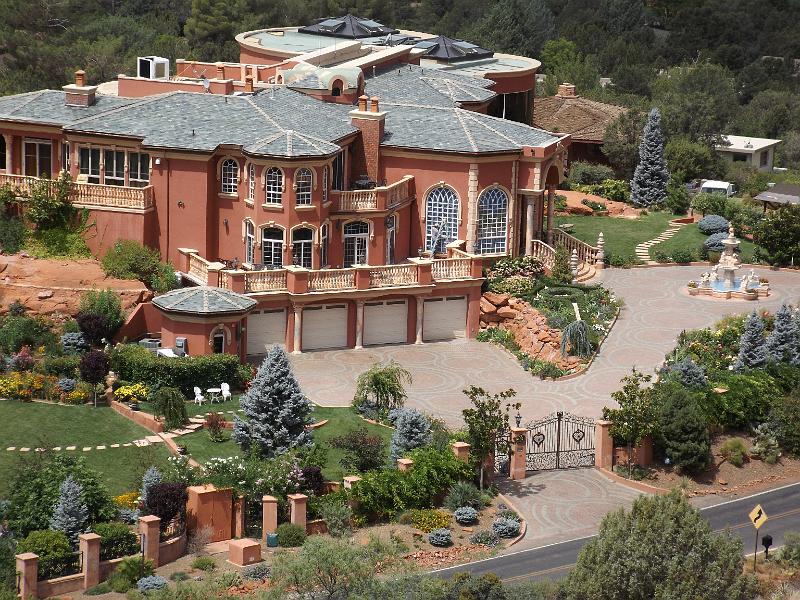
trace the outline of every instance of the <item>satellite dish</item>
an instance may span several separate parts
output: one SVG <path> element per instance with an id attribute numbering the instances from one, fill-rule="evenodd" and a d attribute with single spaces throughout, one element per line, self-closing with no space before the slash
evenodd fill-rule
<path id="1" fill-rule="evenodd" d="M 210 83 L 209 79 L 204 76 L 203 78 L 202 76 L 201 82 L 203 86 L 205 92 L 208 92 L 210 87 Z"/>

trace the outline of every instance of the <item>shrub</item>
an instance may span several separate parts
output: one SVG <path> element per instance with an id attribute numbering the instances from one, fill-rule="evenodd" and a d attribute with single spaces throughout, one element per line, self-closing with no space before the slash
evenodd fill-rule
<path id="1" fill-rule="evenodd" d="M 144 559 L 140 556 L 132 556 L 122 559 L 118 564 L 116 569 L 109 578 L 108 582 L 114 592 L 123 593 L 136 586 L 137 581 L 142 577 L 148 577 L 154 575 L 154 564 L 152 560 Z"/>
<path id="2" fill-rule="evenodd" d="M 284 547 L 297 547 L 302 546 L 306 539 L 307 535 L 305 529 L 297 525 L 289 523 L 283 523 L 277 527 L 276 532 L 279 546 Z"/>
<path id="3" fill-rule="evenodd" d="M 28 231 L 22 220 L 16 217 L 10 217 L 4 216 L 0 218 L 0 251 L 6 254 L 15 254 L 21 250 L 25 242 Z"/>
<path id="4" fill-rule="evenodd" d="M 71 378 L 63 377 L 58 380 L 57 385 L 64 393 L 68 393 L 73 392 L 76 388 L 76 380 Z"/>
<path id="5" fill-rule="evenodd" d="M 418 509 L 410 512 L 409 516 L 411 523 L 415 528 L 427 533 L 436 529 L 445 528 L 450 524 L 451 518 L 449 514 L 441 510 L 429 509 Z"/>
<path id="6" fill-rule="evenodd" d="M 453 484 L 443 502 L 443 506 L 451 511 L 455 511 L 461 507 L 471 507 L 475 509 L 482 509 L 483 503 L 480 490 L 471 482 L 463 481 L 459 481 Z"/>
<path id="7" fill-rule="evenodd" d="M 224 416 L 217 412 L 212 412 L 207 415 L 204 424 L 204 428 L 208 433 L 210 439 L 214 442 L 222 442 L 226 441 L 227 437 L 225 434 L 225 428 L 226 420 Z"/>
<path id="8" fill-rule="evenodd" d="M 658 441 L 664 453 L 677 468 L 688 473 L 695 473 L 703 470 L 708 466 L 710 454 L 710 438 L 706 422 L 696 398 L 685 389 L 673 385 L 667 387 L 659 416 Z"/>
<path id="9" fill-rule="evenodd" d="M 326 522 L 329 534 L 334 537 L 342 537 L 350 534 L 351 528 L 352 510 L 347 504 L 336 502 L 323 502 L 319 510 L 321 518 Z"/>
<path id="10" fill-rule="evenodd" d="M 609 178 L 603 180 L 599 187 L 599 195 L 609 200 L 621 202 L 628 202 L 630 195 L 629 185 L 627 181 L 618 179 Z"/>
<path id="11" fill-rule="evenodd" d="M 570 266 L 570 254 L 568 249 L 564 245 L 559 245 L 556 250 L 551 274 L 551 278 L 556 282 L 565 284 L 569 284 L 573 278 L 572 272 Z"/>
<path id="12" fill-rule="evenodd" d="M 729 221 L 723 217 L 715 214 L 711 214 L 703 217 L 697 224 L 700 231 L 706 235 L 711 235 L 717 233 L 728 233 Z"/>
<path id="13" fill-rule="evenodd" d="M 96 314 L 102 315 L 105 319 L 109 334 L 109 340 L 124 323 L 124 315 L 119 294 L 111 289 L 104 290 L 91 290 L 84 293 L 81 298 L 79 305 L 79 313 Z"/>
<path id="14" fill-rule="evenodd" d="M 707 251 L 712 252 L 722 252 L 724 248 L 723 240 L 727 238 L 727 233 L 720 232 L 711 235 L 704 241 L 703 246 Z"/>
<path id="15" fill-rule="evenodd" d="M 774 379 L 762 371 L 748 371 L 743 373 L 720 372 L 716 374 L 710 388 L 700 400 L 703 411 L 709 421 L 734 429 L 745 429 L 767 420 L 771 406 L 778 404 L 782 394 Z M 713 387 L 722 387 L 728 390 L 724 393 L 720 394 L 713 392 Z"/>
<path id="16" fill-rule="evenodd" d="M 48 375 L 52 375 L 60 377 L 64 377 L 73 378 L 77 376 L 80 362 L 80 356 L 45 356 L 36 368 Z"/>
<path id="17" fill-rule="evenodd" d="M 88 312 L 79 312 L 75 318 L 83 335 L 92 346 L 97 346 L 103 343 L 103 341 L 110 341 L 113 335 L 105 316 L 101 314 Z"/>
<path id="18" fill-rule="evenodd" d="M 503 510 L 498 511 L 496 518 L 510 519 L 515 521 L 520 522 L 520 517 L 514 510 L 506 508 L 501 509 Z M 500 504 L 500 507 L 505 506 L 502 504 Z"/>
<path id="19" fill-rule="evenodd" d="M 78 332 L 68 332 L 61 335 L 61 345 L 65 353 L 70 354 L 79 354 L 89 350 L 90 345 L 82 333 Z"/>
<path id="20" fill-rule="evenodd" d="M 689 263 L 695 260 L 695 255 L 691 250 L 685 249 L 676 249 L 672 255 L 672 260 L 676 263 L 682 264 L 683 263 Z"/>
<path id="21" fill-rule="evenodd" d="M 137 536 L 128 526 L 123 523 L 101 523 L 94 526 L 92 531 L 101 537 L 100 548 L 100 554 L 101 560 L 108 560 L 136 554 L 139 548 L 139 544 Z"/>
<path id="22" fill-rule="evenodd" d="M 341 460 L 342 466 L 346 469 L 354 469 L 361 472 L 365 472 L 380 468 L 386 462 L 386 451 L 384 441 L 378 436 L 369 434 L 365 427 L 359 427 L 348 432 L 343 435 L 332 438 L 329 443 L 334 448 L 345 450 L 346 454 Z"/>
<path id="23" fill-rule="evenodd" d="M 456 522 L 462 525 L 471 525 L 478 521 L 478 513 L 472 506 L 465 506 L 459 508 L 454 511 L 453 515 Z"/>
<path id="24" fill-rule="evenodd" d="M 680 181 L 676 181 L 671 177 L 667 187 L 667 198 L 665 204 L 666 208 L 674 214 L 679 215 L 685 215 L 689 210 L 691 202 L 687 189 Z"/>
<path id="25" fill-rule="evenodd" d="M 795 455 L 800 455 L 800 388 L 796 388 L 786 397 L 781 396 L 774 401 L 771 416 L 776 429 L 777 439 L 781 447 L 787 451 Z"/>
<path id="26" fill-rule="evenodd" d="M 452 534 L 450 530 L 446 528 L 439 528 L 431 531 L 428 535 L 428 540 L 431 545 L 438 547 L 446 547 L 452 545 Z"/>
<path id="27" fill-rule="evenodd" d="M 786 562 L 795 567 L 800 566 L 800 533 L 788 532 L 784 536 L 784 545 L 780 550 L 778 555 L 779 559 Z"/>
<path id="28" fill-rule="evenodd" d="M 39 579 L 48 579 L 61 576 L 71 556 L 72 548 L 66 534 L 61 531 L 41 530 L 31 532 L 17 544 L 16 553 L 23 553 L 30 552 L 39 555 Z"/>
<path id="29" fill-rule="evenodd" d="M 518 520 L 500 517 L 494 520 L 491 527 L 493 532 L 502 538 L 513 538 L 520 534 L 520 523 Z"/>
<path id="30" fill-rule="evenodd" d="M 751 454 L 758 457 L 764 462 L 771 465 L 777 463 L 780 453 L 780 448 L 775 433 L 768 423 L 764 423 L 755 428 L 754 439 L 754 444 L 751 450 Z"/>
<path id="31" fill-rule="evenodd" d="M 139 579 L 137 582 L 137 588 L 140 592 L 145 593 L 166 588 L 168 584 L 167 580 L 163 577 L 158 575 L 152 575 Z"/>
<path id="32" fill-rule="evenodd" d="M 742 467 L 747 458 L 747 448 L 743 440 L 739 438 L 730 438 L 725 442 L 721 448 L 721 454 L 727 461 L 735 466 Z"/>
<path id="33" fill-rule="evenodd" d="M 322 496 L 324 492 L 325 480 L 322 474 L 322 470 L 319 466 L 313 465 L 308 465 L 302 468 L 302 485 L 301 490 L 310 493 L 315 496 Z"/>
<path id="34" fill-rule="evenodd" d="M 404 385 L 412 383 L 411 373 L 392 360 L 387 364 L 374 363 L 369 369 L 358 376 L 356 383 L 356 390 L 352 404 L 358 411 L 372 413 L 379 418 L 384 416 L 391 410 L 402 407 L 407 396 Z"/>
<path id="35" fill-rule="evenodd" d="M 398 458 L 402 458 L 410 451 L 425 445 L 430 441 L 431 431 L 430 421 L 423 413 L 416 409 L 405 409 L 395 410 L 395 429 L 391 439 L 389 457 L 390 463 L 394 463 Z"/>
<path id="36" fill-rule="evenodd" d="M 661 263 L 667 263 L 671 261 L 671 256 L 665 252 L 661 250 L 654 250 L 653 256 L 656 262 Z"/>
<path id="37" fill-rule="evenodd" d="M 498 535 L 493 530 L 484 530 L 474 533 L 470 538 L 470 542 L 473 544 L 477 544 L 486 546 L 490 548 L 495 547 L 499 543 L 500 539 Z"/>
<path id="38" fill-rule="evenodd" d="M 271 566 L 265 562 L 262 562 L 244 567 L 242 571 L 242 577 L 246 580 L 263 582 L 270 578 L 271 571 Z"/>
<path id="39" fill-rule="evenodd" d="M 105 581 L 84 591 L 84 594 L 90 596 L 107 594 L 113 591 L 107 581 Z"/>
<path id="40" fill-rule="evenodd" d="M 43 346 L 47 349 L 53 349 L 57 347 L 56 337 L 50 329 L 50 322 L 41 317 L 29 317 L 22 315 L 10 315 L 5 317 L 0 325 L 0 351 L 6 354 L 18 352 L 25 346 L 36 348 Z"/>
<path id="41" fill-rule="evenodd" d="M 132 240 L 119 240 L 106 254 L 102 260 L 102 267 L 107 276 L 123 279 L 138 279 L 158 293 L 162 293 L 177 287 L 177 281 L 174 274 L 174 268 L 169 264 L 161 261 L 158 251 L 144 246 Z"/>
<path id="42" fill-rule="evenodd" d="M 109 360 L 105 353 L 96 349 L 84 355 L 81 359 L 79 366 L 79 371 L 82 379 L 94 385 L 101 382 L 109 370 Z"/>
<path id="43" fill-rule="evenodd" d="M 149 491 L 153 486 L 162 482 L 163 477 L 158 468 L 154 466 L 150 466 L 145 472 L 142 477 L 142 484 L 139 493 L 140 501 L 143 506 L 146 506 L 148 501 Z"/>
<path id="44" fill-rule="evenodd" d="M 669 368 L 669 376 L 677 381 L 683 386 L 698 389 L 703 389 L 708 387 L 708 381 L 705 374 L 705 370 L 694 362 L 691 357 L 688 356 L 682 360 Z"/>
<path id="45" fill-rule="evenodd" d="M 571 189 L 573 185 L 587 185 L 600 184 L 605 180 L 614 178 L 614 171 L 609 167 L 604 165 L 578 161 L 570 164 L 567 181 Z"/>
<path id="46" fill-rule="evenodd" d="M 186 573 L 182 571 L 179 571 L 174 573 L 170 576 L 170 580 L 177 582 L 185 581 L 189 579 L 189 577 Z"/>
<path id="47" fill-rule="evenodd" d="M 188 421 L 184 396 L 179 389 L 172 387 L 162 387 L 153 394 L 153 403 L 156 414 L 164 419 L 164 426 L 166 430 L 170 430 L 179 428 Z"/>
<path id="48" fill-rule="evenodd" d="M 487 275 L 489 280 L 502 279 L 519 276 L 528 279 L 534 279 L 544 274 L 544 267 L 541 260 L 532 256 L 518 256 L 516 257 L 505 257 L 498 260 L 488 271 Z"/>
<path id="49" fill-rule="evenodd" d="M 216 567 L 216 562 L 212 557 L 208 556 L 197 556 L 191 564 L 191 568 L 204 571 L 213 571 Z"/>
<path id="50" fill-rule="evenodd" d="M 133 491 L 131 492 L 127 492 L 114 497 L 113 500 L 116 505 L 122 508 L 126 508 L 133 509 L 138 507 L 139 491 Z"/>
<path id="51" fill-rule="evenodd" d="M 147 388 L 142 383 L 135 383 L 137 384 L 123 385 L 114 390 L 115 399 L 122 402 L 129 403 L 140 403 L 146 401 L 148 394 Z"/>
<path id="52" fill-rule="evenodd" d="M 151 485 L 148 489 L 146 499 L 144 506 L 150 514 L 157 516 L 161 519 L 160 526 L 162 532 L 164 532 L 174 518 L 178 518 L 182 521 L 185 517 L 186 502 L 188 498 L 186 487 L 183 483 L 158 483 Z"/>

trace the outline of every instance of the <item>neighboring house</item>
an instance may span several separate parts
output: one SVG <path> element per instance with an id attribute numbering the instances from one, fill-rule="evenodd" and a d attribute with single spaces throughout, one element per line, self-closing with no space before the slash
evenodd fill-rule
<path id="1" fill-rule="evenodd" d="M 765 212 L 768 208 L 773 209 L 778 208 L 783 205 L 792 204 L 800 204 L 800 185 L 796 185 L 783 183 L 779 183 L 767 190 L 757 195 L 754 199 L 763 203 Z"/>
<path id="2" fill-rule="evenodd" d="M 232 352 L 244 359 L 278 343 L 293 351 L 440 340 L 477 334 L 484 259 L 526 253 L 553 258 L 541 239 L 553 240 L 552 221 L 556 186 L 562 181 L 570 138 L 491 114 L 532 94 L 538 61 L 522 57 L 488 57 L 478 48 L 479 60 L 470 60 L 471 44 L 441 38 L 419 39 L 406 31 L 404 43 L 391 44 L 386 38 L 337 39 L 334 21 L 325 35 L 300 33 L 295 27 L 239 35 L 243 63 L 177 62 L 172 76 L 162 58 L 141 57 L 137 77 L 122 76 L 102 90 L 117 90 L 117 96 L 99 94 L 81 72 L 62 91 L 48 90 L 0 98 L 0 183 L 24 190 L 39 176 L 54 177 L 63 169 L 72 175 L 72 203 L 88 209 L 97 232 L 87 243 L 99 255 L 119 239 L 133 239 L 159 250 L 197 290 L 197 294 L 177 293 L 140 306 L 120 334 L 132 340 L 160 331 L 163 346 L 184 349 L 190 353 Z M 377 28 L 372 21 L 349 19 L 343 28 L 347 36 L 362 35 L 361 26 Z"/>
<path id="3" fill-rule="evenodd" d="M 627 110 L 626 108 L 585 99 L 576 94 L 575 86 L 565 82 L 559 86 L 558 94 L 552 97 L 540 97 L 535 100 L 533 114 L 533 126 L 555 133 L 569 134 L 572 141 L 569 150 L 569 161 L 583 161 L 606 164 L 607 159 L 601 150 L 606 129 L 616 119 Z"/>
<path id="4" fill-rule="evenodd" d="M 743 162 L 763 172 L 771 172 L 773 168 L 775 148 L 782 140 L 731 135 L 722 136 L 723 143 L 714 147 L 716 151 L 725 162 Z"/>

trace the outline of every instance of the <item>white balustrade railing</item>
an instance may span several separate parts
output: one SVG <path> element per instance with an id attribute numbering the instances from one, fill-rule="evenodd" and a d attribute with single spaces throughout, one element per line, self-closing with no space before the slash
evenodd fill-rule
<path id="1" fill-rule="evenodd" d="M 555 258 L 555 249 L 543 242 L 544 241 L 534 239 L 532 241 L 531 256 L 539 259 L 545 268 L 552 270 Z"/>
<path id="2" fill-rule="evenodd" d="M 364 190 L 342 191 L 339 197 L 339 205 L 338 210 L 341 212 L 353 212 L 365 210 L 373 210 L 377 209 L 377 192 L 375 188 L 370 190 Z"/>
<path id="3" fill-rule="evenodd" d="M 210 263 L 199 255 L 193 253 L 189 255 L 189 275 L 204 285 L 208 285 L 208 267 Z"/>
<path id="4" fill-rule="evenodd" d="M 449 258 L 447 259 L 436 259 L 432 261 L 432 276 L 434 280 L 463 279 L 472 277 L 471 270 L 472 258 Z"/>
<path id="5" fill-rule="evenodd" d="M 283 269 L 277 269 L 275 270 L 249 271 L 245 273 L 245 292 L 280 291 L 287 289 L 287 272 Z"/>
<path id="6" fill-rule="evenodd" d="M 375 267 L 370 269 L 370 277 L 369 284 L 370 288 L 374 288 L 400 286 L 414 285 L 418 282 L 417 269 L 416 265 L 412 264 L 403 264 L 399 265 L 394 265 Z"/>
<path id="7" fill-rule="evenodd" d="M 598 247 L 592 246 L 581 240 L 560 229 L 553 229 L 553 244 L 555 247 L 564 246 L 568 251 L 571 257 L 573 250 L 577 250 L 578 260 L 589 265 L 593 265 L 598 251 Z"/>
<path id="8" fill-rule="evenodd" d="M 139 188 L 86 183 L 70 182 L 69 200 L 74 205 L 80 207 L 88 207 L 115 208 L 139 210 L 145 210 L 154 207 L 154 198 L 152 185 Z M 0 186 L 9 185 L 23 196 L 29 195 L 34 184 L 43 181 L 54 185 L 55 181 L 34 177 L 10 174 L 0 174 Z"/>
<path id="9" fill-rule="evenodd" d="M 355 274 L 355 269 L 328 269 L 330 270 L 310 271 L 308 281 L 308 291 L 320 291 L 354 289 L 356 287 Z"/>

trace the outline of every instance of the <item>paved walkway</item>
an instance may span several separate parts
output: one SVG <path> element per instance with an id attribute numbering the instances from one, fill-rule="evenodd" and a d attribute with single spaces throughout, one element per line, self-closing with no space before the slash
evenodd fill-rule
<path id="1" fill-rule="evenodd" d="M 724 301 L 701 297 L 690 297 L 685 290 L 686 282 L 703 270 L 701 266 L 672 266 L 632 269 L 612 269 L 601 271 L 597 280 L 611 288 L 625 303 L 619 318 L 589 370 L 583 375 L 570 380 L 554 381 L 535 378 L 520 368 L 516 360 L 502 348 L 488 343 L 465 341 L 369 348 L 362 350 L 344 350 L 311 352 L 291 358 L 304 392 L 315 402 L 325 406 L 347 406 L 353 398 L 356 377 L 374 362 L 394 359 L 412 372 L 414 383 L 410 386 L 408 404 L 445 419 L 450 425 L 461 426 L 461 410 L 469 404 L 461 390 L 473 384 L 494 392 L 513 387 L 523 405 L 522 412 L 525 422 L 561 409 L 583 416 L 597 417 L 610 401 L 610 393 L 619 388 L 619 380 L 635 366 L 650 373 L 661 363 L 682 330 L 709 326 L 724 316 L 762 308 L 774 310 L 783 302 L 797 304 L 800 297 L 800 272 L 771 272 L 763 268 L 756 269 L 760 274 L 768 276 L 773 291 L 770 297 L 757 301 Z"/>
<path id="2" fill-rule="evenodd" d="M 649 252 L 651 247 L 667 240 L 674 236 L 676 232 L 686 224 L 671 221 L 668 228 L 658 236 L 655 238 L 637 245 L 635 249 L 635 253 L 637 258 L 647 264 L 654 264 Z"/>

